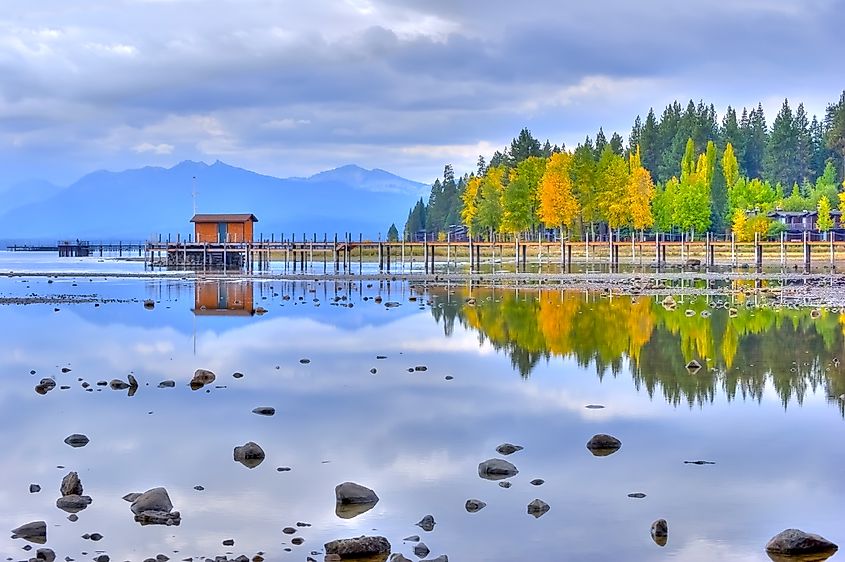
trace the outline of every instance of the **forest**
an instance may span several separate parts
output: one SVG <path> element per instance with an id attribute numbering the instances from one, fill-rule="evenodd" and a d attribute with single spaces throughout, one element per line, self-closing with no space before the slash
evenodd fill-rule
<path id="1" fill-rule="evenodd" d="M 845 90 L 837 102 L 828 104 L 823 117 L 809 116 L 800 102 L 794 109 L 786 99 L 769 126 L 762 105 L 739 111 L 729 106 L 719 119 L 713 104 L 689 102 L 685 108 L 677 101 L 667 106 L 659 117 L 652 108 L 644 119 L 637 115 L 626 142 L 618 132 L 608 137 L 602 128 L 571 150 L 562 144 L 542 143 L 524 128 L 509 145 L 487 159 L 479 155 L 476 169 L 457 177 L 451 165 L 445 165 L 443 176 L 435 181 L 427 201 L 421 198 L 409 211 L 404 230 L 406 240 L 424 231 L 431 239 L 444 239 L 451 225 L 465 225 L 473 237 L 535 239 L 557 231 L 573 240 L 650 231 L 696 234 L 734 232 L 739 241 L 753 240 L 756 233 L 773 238 L 786 227 L 766 216 L 772 211 L 818 211 L 817 229 L 830 231 L 839 208 L 845 211 Z M 397 239 L 400 232 L 393 226 L 390 237 Z"/>

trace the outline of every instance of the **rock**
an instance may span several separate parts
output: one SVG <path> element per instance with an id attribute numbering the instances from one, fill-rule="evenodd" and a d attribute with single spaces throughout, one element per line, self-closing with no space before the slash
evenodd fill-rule
<path id="1" fill-rule="evenodd" d="M 671 295 L 667 295 L 662 301 L 662 306 L 666 309 L 671 311 L 675 309 L 677 305 L 676 301 Z"/>
<path id="2" fill-rule="evenodd" d="M 212 371 L 204 369 L 197 369 L 189 384 L 192 390 L 196 390 L 200 389 L 206 385 L 212 383 L 216 378 L 215 374 Z"/>
<path id="3" fill-rule="evenodd" d="M 588 442 L 586 446 L 594 456 L 607 456 L 616 452 L 621 446 L 621 441 L 614 437 L 606 434 L 596 434 Z"/>
<path id="4" fill-rule="evenodd" d="M 171 388 L 175 387 L 175 381 L 173 380 L 167 380 L 163 381 L 158 384 L 158 388 Z"/>
<path id="5" fill-rule="evenodd" d="M 83 495 L 83 487 L 77 473 L 75 472 L 69 472 L 63 479 L 61 483 L 60 490 L 62 496 L 79 495 Z"/>
<path id="6" fill-rule="evenodd" d="M 52 390 L 56 387 L 56 383 L 53 379 L 47 378 L 43 378 L 38 385 L 35 386 L 35 390 L 37 394 L 43 395 Z"/>
<path id="7" fill-rule="evenodd" d="M 56 558 L 55 552 L 51 549 L 47 548 L 40 548 L 36 550 L 36 554 L 35 559 L 40 562 L 55 562 Z"/>
<path id="8" fill-rule="evenodd" d="M 262 448 L 254 442 L 247 442 L 245 445 L 234 448 L 233 457 L 236 462 L 238 462 L 251 469 L 256 467 L 262 463 L 265 458 L 265 454 Z"/>
<path id="9" fill-rule="evenodd" d="M 735 308 L 729 308 L 729 309 L 728 313 L 730 318 L 736 318 L 738 315 L 738 310 Z"/>
<path id="10" fill-rule="evenodd" d="M 448 556 L 444 555 L 441 555 L 435 558 L 422 560 L 419 562 L 448 562 Z"/>
<path id="11" fill-rule="evenodd" d="M 505 443 L 498 446 L 495 450 L 500 454 L 505 455 L 509 455 L 519 451 L 523 450 L 523 446 L 514 445 L 509 443 Z"/>
<path id="12" fill-rule="evenodd" d="M 512 486 L 511 482 L 505 481 L 501 481 L 497 484 L 501 487 L 507 489 L 511 487 Z"/>
<path id="13" fill-rule="evenodd" d="M 478 473 L 480 477 L 489 480 L 502 480 L 516 475 L 519 471 L 514 465 L 509 462 L 502 459 L 489 459 L 479 464 L 478 469 Z"/>
<path id="14" fill-rule="evenodd" d="M 667 544 L 668 536 L 668 525 L 666 519 L 658 519 L 652 523 L 650 532 L 651 536 L 655 543 L 662 547 Z"/>
<path id="15" fill-rule="evenodd" d="M 332 541 L 324 545 L 325 551 L 327 555 L 336 555 L 342 557 L 357 557 L 387 554 L 391 552 L 391 546 L 389 542 L 385 537 L 379 536 L 362 536 L 357 538 L 341 539 Z"/>
<path id="16" fill-rule="evenodd" d="M 307 358 L 303 358 L 299 360 L 300 364 L 310 364 L 311 360 Z"/>
<path id="17" fill-rule="evenodd" d="M 470 499 L 466 501 L 465 506 L 466 511 L 470 513 L 474 513 L 479 511 L 484 508 L 487 504 L 480 500 L 474 499 Z"/>
<path id="18" fill-rule="evenodd" d="M 20 538 L 32 543 L 41 544 L 45 544 L 47 540 L 47 529 L 45 521 L 35 521 L 19 526 L 18 528 L 11 530 L 12 538 Z"/>
<path id="19" fill-rule="evenodd" d="M 684 461 L 684 464 L 705 465 L 712 465 L 716 464 L 716 463 L 712 461 L 700 460 L 690 461 L 686 460 L 688 461 Z"/>
<path id="20" fill-rule="evenodd" d="M 530 484 L 534 486 L 539 486 L 545 483 L 546 482 L 542 479 L 535 479 L 531 481 L 530 480 Z"/>
<path id="21" fill-rule="evenodd" d="M 766 545 L 766 549 L 769 554 L 793 556 L 799 555 L 828 555 L 818 560 L 823 560 L 833 554 L 838 550 L 838 546 L 817 534 L 807 533 L 797 529 L 786 529 L 772 538 Z"/>
<path id="22" fill-rule="evenodd" d="M 347 504 L 361 504 L 376 503 L 380 500 L 374 491 L 364 486 L 350 482 L 345 482 L 335 487 L 336 499 L 336 503 Z"/>
<path id="23" fill-rule="evenodd" d="M 413 551 L 415 555 L 419 558 L 423 558 L 429 554 L 430 550 L 425 543 L 420 542 L 414 546 Z"/>
<path id="24" fill-rule="evenodd" d="M 696 374 L 702 367 L 702 366 L 697 360 L 693 359 L 686 364 L 686 369 L 692 374 Z"/>
<path id="25" fill-rule="evenodd" d="M 243 373 L 238 372 L 236 372 L 232 375 L 234 379 L 239 379 L 244 377 Z"/>
<path id="26" fill-rule="evenodd" d="M 585 406 L 585 408 L 590 409 L 604 409 L 605 407 L 606 406 L 595 404 L 589 404 Z"/>
<path id="27" fill-rule="evenodd" d="M 145 309 L 152 309 L 156 306 L 154 301 L 150 299 L 146 299 L 145 301 L 144 299 L 143 305 Z"/>
<path id="28" fill-rule="evenodd" d="M 30 484 L 29 489 L 30 493 L 37 493 L 41 491 L 41 489 L 40 485 L 36 484 Z"/>
<path id="29" fill-rule="evenodd" d="M 433 516 L 429 514 L 423 517 L 416 525 L 420 527 L 427 532 L 431 532 L 436 524 Z"/>
<path id="30" fill-rule="evenodd" d="M 149 490 L 139 495 L 132 500 L 131 509 L 134 515 L 135 521 L 143 525 L 153 524 L 160 525 L 179 525 L 181 521 L 181 517 L 179 511 L 173 511 L 173 506 L 166 489 L 162 487 L 158 487 Z"/>
<path id="31" fill-rule="evenodd" d="M 222 540 L 222 545 L 225 546 L 234 546 L 235 542 L 234 539 L 227 539 L 223 541 Z"/>
<path id="32" fill-rule="evenodd" d="M 627 497 L 637 499 L 641 499 L 646 497 L 646 493 L 637 492 L 639 493 L 631 493 L 627 494 Z"/>
<path id="33" fill-rule="evenodd" d="M 550 510 L 550 506 L 546 503 L 540 499 L 536 499 L 527 505 L 527 513 L 535 517 L 535 518 L 539 518 Z"/>
<path id="34" fill-rule="evenodd" d="M 123 500 L 131 503 L 135 501 L 135 500 L 143 494 L 140 493 L 130 493 L 123 496 Z"/>
<path id="35" fill-rule="evenodd" d="M 252 413 L 259 415 L 266 416 L 273 416 L 276 410 L 272 407 L 258 407 L 254 409 L 253 408 Z"/>
<path id="36" fill-rule="evenodd" d="M 687 259 L 685 263 L 685 267 L 690 268 L 696 268 L 701 266 L 701 259 L 691 258 Z"/>
<path id="37" fill-rule="evenodd" d="M 298 546 L 304 543 L 304 539 L 301 537 L 296 537 L 292 539 L 291 540 L 291 544 Z"/>
<path id="38" fill-rule="evenodd" d="M 78 516 L 75 514 L 70 514 L 67 518 L 69 521 L 74 522 L 78 521 Z"/>
<path id="39" fill-rule="evenodd" d="M 421 538 L 417 535 L 413 535 L 404 538 L 403 541 L 410 542 L 419 542 Z"/>
<path id="40" fill-rule="evenodd" d="M 395 553 L 390 556 L 390 562 L 412 562 L 411 560 L 407 558 L 403 555 L 399 553 Z"/>
<path id="41" fill-rule="evenodd" d="M 83 447 L 89 443 L 89 438 L 82 434 L 72 434 L 63 441 L 70 446 L 76 448 Z"/>
<path id="42" fill-rule="evenodd" d="M 281 530 L 285 534 L 291 535 L 296 533 L 297 531 L 295 528 L 291 527 L 287 527 Z"/>
<path id="43" fill-rule="evenodd" d="M 112 390 L 124 390 L 130 388 L 129 384 L 119 379 L 114 379 L 110 381 L 109 385 Z"/>
<path id="44" fill-rule="evenodd" d="M 94 562 L 110 562 L 110 557 L 106 554 L 101 554 L 94 558 Z"/>

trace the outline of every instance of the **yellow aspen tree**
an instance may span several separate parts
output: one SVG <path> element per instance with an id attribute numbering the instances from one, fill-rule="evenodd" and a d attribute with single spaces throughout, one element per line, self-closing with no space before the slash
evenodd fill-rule
<path id="1" fill-rule="evenodd" d="M 728 142 L 722 157 L 722 167 L 727 189 L 729 190 L 734 187 L 739 178 L 739 167 L 733 146 L 730 142 Z"/>
<path id="2" fill-rule="evenodd" d="M 655 188 L 650 173 L 641 165 L 640 148 L 638 144 L 636 151 L 631 153 L 629 160 L 630 173 L 627 186 L 627 197 L 631 223 L 634 229 L 643 230 L 653 225 L 654 221 L 651 205 L 655 195 Z"/>
<path id="3" fill-rule="evenodd" d="M 468 228 L 471 234 L 475 234 L 474 222 L 478 211 L 478 197 L 480 189 L 481 179 L 474 176 L 468 181 L 462 196 L 462 203 L 461 218 L 463 222 Z"/>
<path id="4" fill-rule="evenodd" d="M 540 194 L 539 217 L 542 222 L 550 226 L 560 226 L 562 231 L 571 224 L 580 212 L 580 206 L 574 194 L 573 186 L 570 174 L 570 169 L 572 162 L 572 155 L 567 152 L 561 152 L 552 155 L 549 159 L 540 183 Z"/>

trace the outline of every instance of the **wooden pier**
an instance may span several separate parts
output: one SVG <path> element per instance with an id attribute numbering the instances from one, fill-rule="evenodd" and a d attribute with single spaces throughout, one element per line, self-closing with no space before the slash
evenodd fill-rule
<path id="1" fill-rule="evenodd" d="M 666 241 L 660 234 L 651 240 L 636 239 L 630 240 L 530 242 L 497 240 L 493 241 L 460 241 L 385 242 L 364 240 L 359 234 L 357 241 L 348 234 L 319 240 L 317 236 L 241 243 L 210 243 L 158 241 L 146 243 L 144 250 L 145 267 L 160 268 L 259 272 L 269 270 L 271 262 L 277 263 L 285 272 L 360 273 L 365 263 L 377 266 L 379 272 L 419 272 L 452 271 L 460 267 L 471 271 L 494 270 L 527 271 L 529 265 L 558 267 L 561 272 L 571 272 L 573 264 L 586 267 L 605 266 L 613 270 L 623 266 L 660 268 L 673 267 L 694 270 L 722 267 L 754 268 L 777 267 L 808 271 L 814 266 L 834 270 L 845 261 L 845 239 L 811 240 L 808 234 L 796 242 L 783 237 L 776 241 L 737 242 L 734 238 L 718 240 L 708 235 L 701 241 Z"/>

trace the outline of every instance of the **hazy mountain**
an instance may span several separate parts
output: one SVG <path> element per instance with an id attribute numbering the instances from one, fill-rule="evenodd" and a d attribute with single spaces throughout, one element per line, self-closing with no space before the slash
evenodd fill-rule
<path id="1" fill-rule="evenodd" d="M 17 207 L 45 200 L 60 192 L 63 188 L 44 180 L 29 180 L 2 187 L 4 188 L 0 189 L 0 214 Z"/>
<path id="2" fill-rule="evenodd" d="M 196 210 L 201 213 L 254 213 L 259 219 L 255 231 L 264 234 L 308 236 L 349 232 L 367 237 L 384 236 L 391 222 L 401 225 L 414 201 L 427 192 L 428 187 L 381 170 L 366 170 L 356 166 L 346 166 L 310 177 L 281 179 L 230 166 L 218 161 L 211 165 L 200 162 L 185 161 L 171 168 L 148 167 L 120 172 L 98 171 L 85 176 L 70 186 L 39 200 L 29 200 L 13 208 L 6 207 L 0 218 L 0 239 L 37 239 L 76 238 L 93 240 L 110 239 L 136 239 L 189 233 L 194 230 L 189 221 L 193 213 L 193 190 L 196 185 Z"/>

